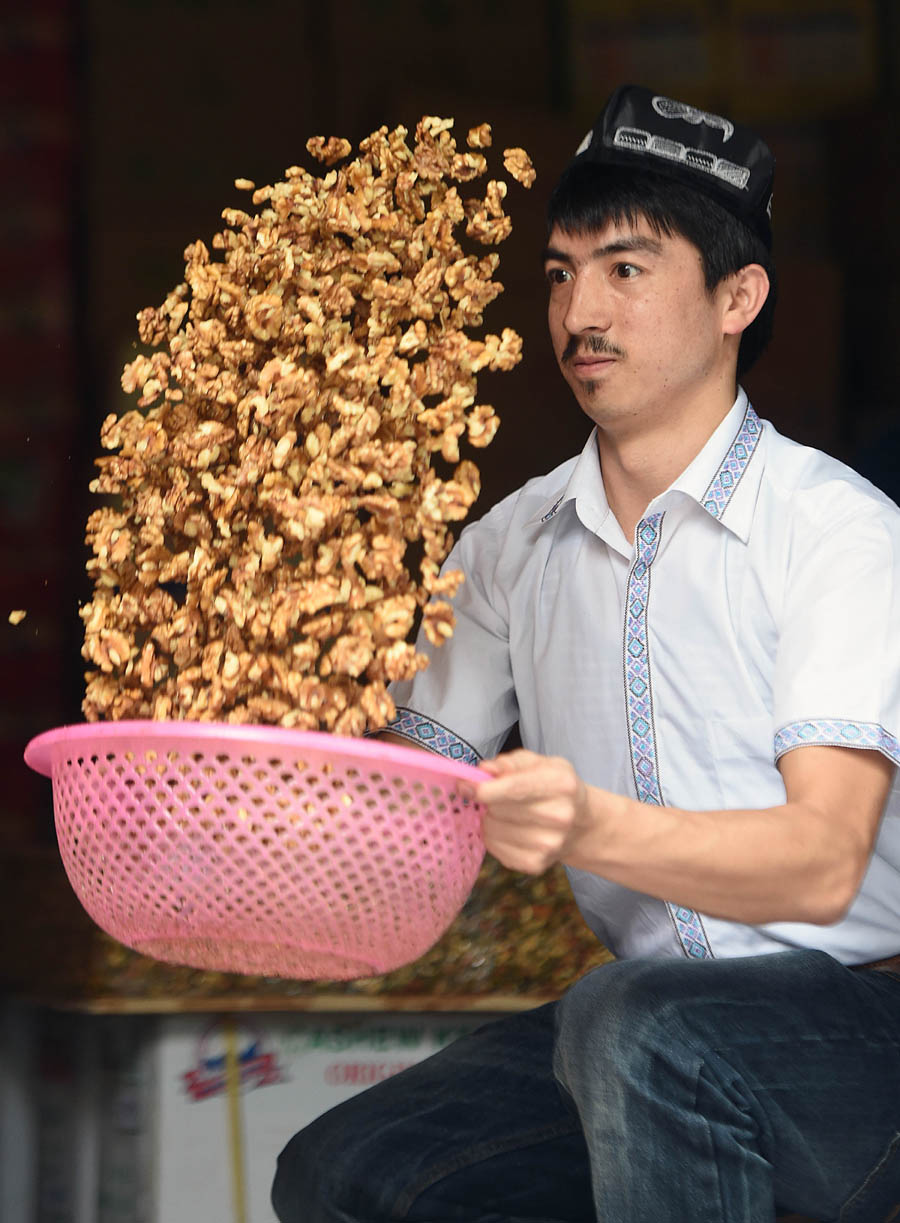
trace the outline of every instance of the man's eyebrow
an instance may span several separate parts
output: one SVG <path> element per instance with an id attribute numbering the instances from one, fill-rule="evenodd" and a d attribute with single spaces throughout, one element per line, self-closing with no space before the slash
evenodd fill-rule
<path id="1" fill-rule="evenodd" d="M 591 251 L 591 258 L 602 258 L 612 254 L 627 252 L 645 252 L 658 255 L 662 250 L 662 244 L 658 239 L 643 235 L 634 235 L 636 236 L 619 238 L 603 246 L 595 248 Z"/>
<path id="2" fill-rule="evenodd" d="M 557 248 L 548 245 L 542 252 L 541 257 L 541 263 L 545 264 L 550 261 L 556 261 L 572 265 L 572 258 L 565 252 Z"/>
<path id="3" fill-rule="evenodd" d="M 662 250 L 662 243 L 657 239 L 642 235 L 636 235 L 631 237 L 621 237 L 591 250 L 590 255 L 591 259 L 600 259 L 616 254 L 632 252 L 645 252 L 651 254 L 660 254 Z M 547 246 L 542 253 L 542 263 L 546 264 L 550 260 L 572 265 L 573 259 L 568 253 L 552 246 Z"/>

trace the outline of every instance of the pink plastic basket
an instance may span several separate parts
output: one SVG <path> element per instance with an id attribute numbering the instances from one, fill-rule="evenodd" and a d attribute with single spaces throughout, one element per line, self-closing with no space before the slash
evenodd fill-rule
<path id="1" fill-rule="evenodd" d="M 123 721 L 62 727 L 36 737 L 25 750 L 26 763 L 52 779 L 57 834 L 67 875 L 82 905 L 99 926 L 124 944 L 155 958 L 212 970 L 309 979 L 342 979 L 379 974 L 415 960 L 437 941 L 461 908 L 475 880 L 484 854 L 479 806 L 458 794 L 460 781 L 478 782 L 484 775 L 471 766 L 386 743 L 268 727 L 184 722 Z"/>

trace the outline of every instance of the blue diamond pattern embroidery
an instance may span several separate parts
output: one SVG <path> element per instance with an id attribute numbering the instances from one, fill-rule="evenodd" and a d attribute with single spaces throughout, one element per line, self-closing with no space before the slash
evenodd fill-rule
<path id="1" fill-rule="evenodd" d="M 762 432 L 762 425 L 752 407 L 748 405 L 739 431 L 714 478 L 711 482 L 702 500 L 705 509 L 715 518 L 721 518 L 744 473 L 754 453 Z"/>
<path id="2" fill-rule="evenodd" d="M 774 743 L 776 759 L 794 747 L 805 745 L 824 745 L 854 747 L 878 750 L 900 765 L 900 741 L 878 724 L 837 719 L 816 719 L 789 724 L 776 733 Z"/>
<path id="3" fill-rule="evenodd" d="M 663 805 L 658 772 L 653 720 L 647 613 L 649 600 L 651 567 L 659 546 L 663 514 L 650 515 L 639 524 L 637 534 L 638 554 L 628 580 L 624 650 L 625 681 L 630 753 L 637 794 L 641 802 Z M 685 954 L 691 958 L 707 958 L 712 956 L 699 915 L 688 909 L 670 904 L 669 909 Z"/>
<path id="4" fill-rule="evenodd" d="M 480 756 L 471 746 L 448 729 L 440 724 L 404 707 L 399 707 L 395 718 L 385 729 L 420 744 L 428 749 L 449 759 L 475 765 L 480 761 Z"/>
<path id="5" fill-rule="evenodd" d="M 642 521 L 637 530 L 638 554 L 629 577 L 625 634 L 626 699 L 628 708 L 629 738 L 635 782 L 640 800 L 658 805 L 662 804 L 656 772 L 649 662 L 647 647 L 647 607 L 650 584 L 650 567 L 659 545 L 662 514 L 654 514 Z"/>

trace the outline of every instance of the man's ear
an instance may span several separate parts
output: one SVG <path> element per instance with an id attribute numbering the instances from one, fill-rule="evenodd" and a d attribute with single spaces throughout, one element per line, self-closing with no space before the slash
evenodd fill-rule
<path id="1" fill-rule="evenodd" d="M 761 265 L 753 263 L 745 266 L 727 278 L 722 285 L 724 296 L 723 334 L 738 335 L 744 331 L 756 317 L 767 299 L 770 288 L 769 276 Z"/>

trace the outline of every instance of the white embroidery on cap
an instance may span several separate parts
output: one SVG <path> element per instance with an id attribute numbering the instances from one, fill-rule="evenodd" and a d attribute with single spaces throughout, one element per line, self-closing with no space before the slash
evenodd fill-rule
<path id="1" fill-rule="evenodd" d="M 680 142 L 657 136 L 645 130 L 628 127 L 619 127 L 615 132 L 613 140 L 614 145 L 680 162 L 718 178 L 739 189 L 746 189 L 750 179 L 749 169 L 703 150 L 684 145 Z"/>
<path id="2" fill-rule="evenodd" d="M 723 144 L 729 140 L 734 131 L 734 126 L 728 119 L 710 112 L 706 112 L 682 102 L 662 96 L 655 96 L 652 100 L 652 105 L 657 114 L 666 119 L 680 119 L 695 125 L 703 124 L 721 129 L 723 134 Z"/>
<path id="3" fill-rule="evenodd" d="M 576 151 L 575 156 L 579 155 L 586 151 L 590 144 L 593 134 L 593 129 L 590 129 L 579 145 Z"/>

